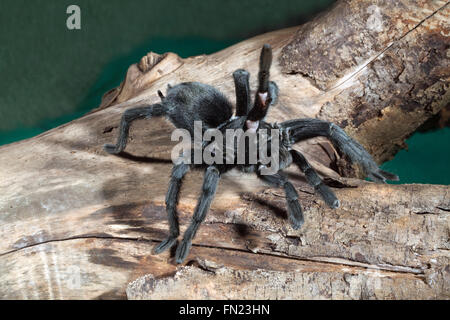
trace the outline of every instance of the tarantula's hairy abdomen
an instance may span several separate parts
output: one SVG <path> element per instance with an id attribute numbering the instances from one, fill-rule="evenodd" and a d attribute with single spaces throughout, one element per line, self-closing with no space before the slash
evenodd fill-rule
<path id="1" fill-rule="evenodd" d="M 168 115 L 178 128 L 184 128 L 188 130 L 193 134 L 193 129 L 194 121 L 202 121 L 203 129 L 215 128 L 222 124 L 231 118 L 233 113 L 233 107 L 229 100 L 219 91 L 215 88 L 209 85 L 197 82 L 185 82 L 169 88 L 167 92 L 167 96 L 163 99 L 163 103 L 167 108 Z"/>

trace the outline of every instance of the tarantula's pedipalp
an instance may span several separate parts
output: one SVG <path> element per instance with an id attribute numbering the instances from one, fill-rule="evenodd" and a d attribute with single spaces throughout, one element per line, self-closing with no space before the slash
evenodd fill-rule
<path id="1" fill-rule="evenodd" d="M 278 100 L 279 89 L 276 83 L 272 81 L 270 81 L 268 86 L 269 90 L 269 92 L 270 102 L 267 107 L 267 111 L 268 111 L 268 107 L 269 107 L 276 104 Z M 267 112 L 265 113 L 267 114 Z"/>
<path id="2" fill-rule="evenodd" d="M 193 164 L 185 163 L 183 159 L 173 167 L 165 202 L 169 225 L 169 236 L 153 249 L 155 253 L 160 253 L 174 246 L 179 235 L 179 223 L 176 209 L 184 176 L 192 168 L 206 168 L 204 176 L 202 190 L 190 224 L 177 248 L 175 255 L 176 263 L 182 263 L 187 256 L 193 239 L 199 227 L 204 220 L 212 202 L 222 173 L 234 168 L 247 173 L 256 173 L 261 180 L 271 185 L 283 188 L 285 193 L 289 220 L 294 229 L 298 229 L 304 224 L 304 218 L 297 191 L 293 185 L 281 171 L 293 163 L 305 174 L 307 182 L 319 193 L 329 207 L 335 208 L 339 207 L 339 202 L 332 190 L 325 185 L 317 173 L 301 153 L 291 148 L 295 142 L 318 136 L 326 136 L 342 152 L 350 157 L 353 162 L 360 163 L 370 178 L 381 183 L 387 179 L 396 180 L 397 176 L 379 169 L 368 152 L 357 142 L 349 137 L 343 130 L 333 123 L 315 119 L 296 119 L 277 124 L 272 124 L 264 121 L 270 106 L 277 102 L 278 90 L 276 83 L 270 80 L 270 69 L 272 61 L 272 49 L 266 43 L 261 50 L 258 77 L 258 87 L 252 106 L 248 72 L 239 68 L 233 73 L 236 95 L 236 116 L 233 118 L 232 105 L 224 95 L 212 86 L 196 82 L 187 82 L 168 87 L 166 95 L 158 91 L 161 103 L 129 109 L 122 116 L 116 145 L 107 144 L 103 147 L 109 153 L 118 154 L 126 148 L 130 125 L 134 120 L 156 116 L 165 116 L 178 128 L 186 129 L 194 136 L 194 122 L 200 121 L 204 132 L 209 129 L 215 129 L 222 133 L 229 130 L 255 134 L 257 145 L 268 147 L 267 154 L 276 154 L 278 167 L 276 174 L 264 175 L 262 158 L 256 157 L 256 163 L 249 160 L 255 158 L 253 152 L 245 148 L 243 161 L 210 164 L 190 162 Z M 235 159 L 240 150 L 235 139 L 230 150 L 225 140 L 223 159 Z M 205 139 L 202 143 L 203 152 L 212 142 Z M 277 144 L 272 148 L 272 142 L 279 139 Z M 269 134 L 259 135 L 263 130 Z"/>
<path id="3" fill-rule="evenodd" d="M 159 104 L 154 104 L 154 105 L 142 107 L 138 107 L 126 110 L 122 116 L 119 129 L 119 134 L 116 145 L 108 144 L 104 144 L 104 150 L 111 154 L 117 154 L 121 152 L 125 149 L 127 142 L 131 122 L 138 119 L 149 118 L 153 116 L 160 116 L 165 115 L 166 111 L 163 105 Z"/>
<path id="4" fill-rule="evenodd" d="M 305 175 L 307 181 L 321 196 L 327 205 L 332 208 L 338 208 L 340 204 L 339 201 L 331 189 L 327 187 L 317 173 L 311 166 L 305 157 L 299 152 L 295 150 L 291 150 L 290 152 L 292 156 L 293 161 Z"/>
<path id="5" fill-rule="evenodd" d="M 177 210 L 177 206 L 179 198 L 179 194 L 183 179 L 185 175 L 189 170 L 189 165 L 182 163 L 173 166 L 172 171 L 171 178 L 169 183 L 169 187 L 167 192 L 165 201 L 168 218 L 169 226 L 170 229 L 168 238 L 161 242 L 153 251 L 157 254 L 171 248 L 176 242 L 179 235 L 179 224 Z"/>
<path id="6" fill-rule="evenodd" d="M 349 156 L 352 162 L 360 164 L 368 177 L 377 182 L 386 182 L 386 180 L 398 180 L 398 176 L 395 175 L 380 169 L 371 156 L 360 144 L 346 134 L 345 131 L 335 124 L 333 123 L 317 119 L 312 119 L 306 118 L 286 121 L 280 124 L 280 127 L 290 131 L 290 143 L 296 143 L 303 140 L 318 136 L 323 136 L 328 138 L 340 151 Z"/>
<path id="7" fill-rule="evenodd" d="M 294 229 L 299 229 L 303 225 L 304 221 L 303 213 L 300 204 L 298 200 L 298 194 L 291 182 L 280 172 L 272 175 L 261 175 L 258 170 L 258 177 L 262 180 L 270 185 L 277 187 L 283 188 L 285 192 L 286 197 L 286 201 L 288 208 L 288 217 L 291 224 Z"/>
<path id="8" fill-rule="evenodd" d="M 179 246 L 177 248 L 175 256 L 176 262 L 179 263 L 183 262 L 187 255 L 191 246 L 192 239 L 193 239 L 200 225 L 204 220 L 209 209 L 212 201 L 215 195 L 218 183 L 220 179 L 220 173 L 217 167 L 213 166 L 209 166 L 205 172 L 202 189 L 202 192 L 197 205 L 194 212 L 191 223 L 186 231 L 185 231 L 183 239 Z"/>

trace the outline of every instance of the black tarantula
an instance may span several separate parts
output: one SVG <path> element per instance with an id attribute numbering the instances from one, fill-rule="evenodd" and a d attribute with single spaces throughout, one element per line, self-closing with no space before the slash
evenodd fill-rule
<path id="1" fill-rule="evenodd" d="M 265 44 L 261 51 L 258 78 L 259 84 L 252 107 L 250 95 L 249 72 L 239 69 L 233 73 L 236 95 L 236 116 L 232 115 L 232 105 L 224 95 L 212 86 L 196 82 L 181 83 L 173 87 L 169 86 L 166 97 L 158 90 L 162 102 L 151 105 L 142 106 L 126 110 L 121 119 L 117 145 L 108 144 L 103 147 L 109 154 L 118 154 L 125 149 L 127 141 L 130 123 L 137 119 L 158 116 L 166 116 L 176 127 L 185 129 L 194 135 L 194 121 L 201 121 L 204 130 L 215 128 L 223 132 L 227 129 L 239 129 L 256 132 L 262 129 L 279 129 L 281 133 L 279 147 L 279 171 L 270 175 L 260 174 L 263 166 L 260 162 L 239 164 L 206 164 L 196 165 L 183 162 L 174 164 L 165 201 L 170 229 L 169 236 L 155 248 L 154 253 L 160 253 L 175 245 L 179 234 L 179 224 L 176 208 L 178 203 L 179 193 L 183 178 L 190 168 L 197 167 L 205 169 L 202 191 L 191 222 L 175 254 L 176 263 L 182 263 L 188 254 L 193 239 L 201 223 L 205 218 L 215 194 L 221 174 L 233 168 L 246 172 L 256 173 L 260 179 L 272 186 L 283 188 L 286 196 L 289 220 L 293 228 L 299 229 L 304 221 L 302 210 L 298 200 L 298 193 L 292 184 L 281 171 L 293 163 L 305 174 L 307 182 L 312 185 L 328 206 L 335 208 L 339 207 L 339 202 L 332 190 L 327 187 L 316 172 L 301 153 L 291 148 L 292 145 L 302 140 L 318 136 L 327 137 L 339 150 L 353 161 L 361 165 L 367 176 L 378 183 L 388 180 L 398 180 L 397 176 L 380 169 L 366 150 L 357 142 L 351 138 L 338 126 L 332 123 L 317 119 L 295 119 L 276 124 L 266 123 L 264 119 L 270 106 L 276 104 L 278 93 L 278 88 L 275 82 L 269 81 L 269 72 L 272 61 L 272 51 L 270 45 Z M 203 149 L 208 144 L 204 140 Z"/>

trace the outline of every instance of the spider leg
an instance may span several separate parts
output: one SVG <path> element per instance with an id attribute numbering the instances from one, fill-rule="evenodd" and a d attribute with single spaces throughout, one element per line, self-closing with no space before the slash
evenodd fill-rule
<path id="1" fill-rule="evenodd" d="M 250 109 L 250 104 L 251 102 L 250 97 L 249 74 L 246 70 L 238 69 L 233 74 L 234 81 L 235 85 L 236 97 L 236 116 L 246 116 Z"/>
<path id="2" fill-rule="evenodd" d="M 103 149 L 107 152 L 111 154 L 117 154 L 123 151 L 126 146 L 131 122 L 135 120 L 145 118 L 149 118 L 153 116 L 161 116 L 166 114 L 166 108 L 161 104 L 152 104 L 154 105 L 143 107 L 138 107 L 126 110 L 123 114 L 121 119 L 119 131 L 119 134 L 116 145 L 110 144 L 105 144 Z"/>
<path id="3" fill-rule="evenodd" d="M 371 156 L 359 143 L 347 135 L 343 129 L 333 123 L 317 119 L 297 119 L 284 122 L 280 124 L 280 127 L 287 129 L 289 132 L 291 143 L 295 143 L 312 137 L 321 136 L 327 137 L 340 151 L 349 156 L 352 161 L 361 165 L 366 175 L 371 179 L 377 182 L 384 182 L 387 180 L 398 180 L 398 176 L 380 169 Z"/>
<path id="4" fill-rule="evenodd" d="M 317 173 L 310 165 L 305 157 L 299 152 L 295 150 L 291 150 L 290 152 L 292 156 L 293 161 L 305 175 L 306 179 L 310 185 L 314 187 L 314 188 L 321 196 L 327 205 L 332 208 L 338 208 L 340 204 L 339 201 L 332 190 L 327 187 Z"/>
<path id="5" fill-rule="evenodd" d="M 259 65 L 258 80 L 259 82 L 258 93 L 266 92 L 268 91 L 268 87 L 270 74 L 270 69 L 272 61 L 272 50 L 270 45 L 265 43 L 261 51 Z"/>
<path id="6" fill-rule="evenodd" d="M 283 188 L 285 192 L 288 209 L 288 214 L 289 220 L 291 224 L 294 229 L 298 229 L 304 224 L 304 219 L 302 209 L 300 204 L 298 201 L 298 194 L 291 182 L 289 182 L 287 178 L 280 171 L 273 175 L 263 175 L 258 172 L 258 177 L 262 180 L 270 185 Z"/>
<path id="7" fill-rule="evenodd" d="M 215 194 L 220 177 L 220 173 L 218 169 L 214 166 L 209 166 L 205 172 L 202 189 L 202 193 L 195 209 L 191 223 L 187 229 L 184 234 L 183 240 L 177 248 L 175 255 L 176 263 L 182 263 L 185 259 L 189 252 L 191 246 L 191 242 L 195 235 L 201 223 L 205 218 Z"/>
<path id="8" fill-rule="evenodd" d="M 170 229 L 168 238 L 164 240 L 154 249 L 154 253 L 158 254 L 166 250 L 171 248 L 176 242 L 179 234 L 179 224 L 178 217 L 176 209 L 178 202 L 179 198 L 179 194 L 182 182 L 185 175 L 189 170 L 189 164 L 181 163 L 176 165 L 172 168 L 172 172 L 168 190 L 167 192 L 165 201 L 169 224 Z"/>
<path id="9" fill-rule="evenodd" d="M 275 82 L 269 81 L 270 77 L 270 69 L 272 62 L 272 50 L 270 44 L 265 44 L 261 50 L 259 66 L 258 79 L 258 87 L 253 107 L 250 111 L 248 117 L 249 121 L 254 121 L 263 120 L 267 113 L 270 105 L 277 103 L 278 93 L 279 89 Z"/>
<path id="10" fill-rule="evenodd" d="M 251 108 L 250 90 L 249 81 L 249 75 L 248 71 L 241 69 L 237 69 L 233 74 L 235 84 L 236 98 L 236 116 L 246 116 L 249 112 Z M 276 103 L 278 99 L 278 95 L 279 89 L 275 82 L 271 81 L 268 81 L 268 77 L 265 77 L 261 80 L 264 82 L 260 84 L 260 88 L 268 88 L 268 98 L 269 96 L 268 104 L 272 105 Z M 267 89 L 266 91 L 261 91 L 261 93 L 267 93 Z M 268 75 L 268 68 L 267 70 L 265 75 Z"/>

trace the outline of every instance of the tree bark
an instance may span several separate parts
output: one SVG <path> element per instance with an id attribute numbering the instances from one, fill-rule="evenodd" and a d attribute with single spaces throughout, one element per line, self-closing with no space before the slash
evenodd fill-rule
<path id="1" fill-rule="evenodd" d="M 0 148 L 0 233 L 3 240 L 0 246 L 0 297 L 32 299 L 101 298 L 147 298 L 252 298 L 256 299 L 299 298 L 450 298 L 449 187 L 433 185 L 379 185 L 355 179 L 358 175 L 357 168 L 341 157 L 326 139 L 316 138 L 297 146 L 334 189 L 342 205 L 338 210 L 329 210 L 294 168 L 287 170 L 299 193 L 306 221 L 300 230 L 293 230 L 287 221 L 284 196 L 280 190 L 266 187 L 254 176 L 233 171 L 223 177 L 208 217 L 200 228 L 185 266 L 174 266 L 169 254 L 151 255 L 152 248 L 168 234 L 164 201 L 171 167 L 170 152 L 175 143 L 169 140 L 173 126 L 163 119 L 134 122 L 127 151 L 117 158 L 102 151 L 102 144 L 115 142 L 120 117 L 125 109 L 144 102 L 150 104 L 159 101 L 156 91 L 184 81 L 199 81 L 214 85 L 234 101 L 234 89 L 231 73 L 240 67 L 252 72 L 251 87 L 255 88 L 259 51 L 263 43 L 270 43 L 275 51 L 271 77 L 280 86 L 280 100 L 267 119 L 272 122 L 305 117 L 316 117 L 337 123 L 381 162 L 392 157 L 405 141 L 422 123 L 449 104 L 449 7 L 446 1 L 340 1 L 328 12 L 303 26 L 269 33 L 245 41 L 212 55 L 182 59 L 172 53 L 161 55 L 150 53 L 130 68 L 121 86 L 105 94 L 101 106 L 86 116 L 36 137 Z M 191 172 L 185 179 L 179 205 L 181 230 L 188 224 L 200 190 L 201 172 Z"/>

